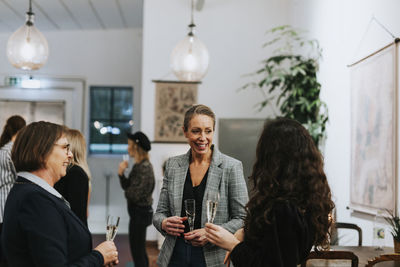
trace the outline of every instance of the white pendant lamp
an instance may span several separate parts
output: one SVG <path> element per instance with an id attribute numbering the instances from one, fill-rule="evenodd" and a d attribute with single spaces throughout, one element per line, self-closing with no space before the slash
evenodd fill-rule
<path id="1" fill-rule="evenodd" d="M 209 55 L 208 51 L 206 47 L 197 37 L 194 33 L 194 29 L 196 26 L 193 21 L 193 0 L 191 2 L 191 22 L 189 25 L 189 33 L 183 40 L 179 42 L 173 50 L 171 54 L 171 67 L 173 72 L 179 80 L 184 81 L 199 81 L 206 75 L 208 67 L 209 61 Z"/>
<path id="2" fill-rule="evenodd" d="M 29 10 L 26 14 L 26 21 L 24 25 L 20 27 L 17 31 L 12 34 L 9 39 L 7 45 L 7 56 L 10 62 L 14 67 L 25 70 L 36 70 L 42 67 L 47 61 L 49 53 L 48 43 L 46 39 L 43 35 L 34 25 L 34 14 L 32 11 L 32 7 L 31 0 L 29 0 Z"/>

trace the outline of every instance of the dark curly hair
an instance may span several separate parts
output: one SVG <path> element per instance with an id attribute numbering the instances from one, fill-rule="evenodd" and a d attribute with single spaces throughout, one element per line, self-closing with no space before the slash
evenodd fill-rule
<path id="1" fill-rule="evenodd" d="M 301 213 L 306 214 L 315 233 L 314 242 L 315 247 L 327 248 L 329 241 L 329 230 L 331 223 L 329 215 L 334 207 L 334 203 L 331 199 L 331 193 L 323 167 L 323 161 L 322 156 L 308 132 L 301 124 L 294 120 L 286 118 L 278 118 L 273 120 L 266 121 L 263 131 L 258 142 L 256 153 L 256 160 L 250 180 L 253 185 L 252 197 L 247 205 L 247 216 L 245 220 L 245 236 L 250 240 L 258 240 L 264 229 L 263 225 L 271 223 L 271 211 L 275 204 L 285 202 L 294 203 Z"/>

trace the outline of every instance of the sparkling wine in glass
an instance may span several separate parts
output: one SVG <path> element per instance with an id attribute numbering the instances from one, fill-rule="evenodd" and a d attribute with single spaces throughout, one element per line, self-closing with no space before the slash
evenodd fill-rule
<path id="1" fill-rule="evenodd" d="M 207 217 L 207 221 L 212 224 L 215 218 L 217 208 L 219 200 L 219 193 L 215 191 L 208 191 L 206 195 L 206 199 Z"/>
<path id="2" fill-rule="evenodd" d="M 128 163 L 128 167 L 125 169 L 124 174 L 126 176 L 128 175 L 129 163 L 130 158 L 129 154 L 123 154 L 122 157 L 123 157 L 123 161 L 126 161 Z"/>
<path id="3" fill-rule="evenodd" d="M 193 231 L 194 229 L 195 211 L 195 200 L 193 199 L 186 199 L 184 202 L 185 209 L 186 215 L 188 219 L 188 223 L 189 225 L 190 231 Z"/>
<path id="4" fill-rule="evenodd" d="M 106 240 L 109 241 L 113 241 L 117 233 L 120 217 L 116 216 L 110 216 L 110 214 L 107 218 L 107 223 Z"/>

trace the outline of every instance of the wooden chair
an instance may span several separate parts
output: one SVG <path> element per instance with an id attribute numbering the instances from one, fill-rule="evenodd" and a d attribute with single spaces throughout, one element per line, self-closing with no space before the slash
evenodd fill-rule
<path id="1" fill-rule="evenodd" d="M 358 233 L 358 246 L 362 246 L 362 229 L 358 226 L 355 224 L 349 223 L 337 222 L 333 224 L 331 234 L 331 245 L 338 245 L 338 238 L 337 229 L 341 229 L 339 228 L 346 229 L 352 229 L 357 231 Z"/>
<path id="2" fill-rule="evenodd" d="M 358 258 L 353 252 L 349 251 L 321 251 L 315 252 L 317 251 L 312 251 L 306 259 L 301 265 L 301 267 L 306 267 L 306 265 L 307 261 L 312 259 L 331 260 L 351 260 L 351 267 L 358 267 L 358 262 L 359 262 Z"/>
<path id="3" fill-rule="evenodd" d="M 367 262 L 366 267 L 371 267 L 380 262 L 389 261 L 393 261 L 400 262 L 400 254 L 384 254 L 377 257 L 373 258 L 375 259 L 369 260 L 368 259 L 368 264 Z"/>

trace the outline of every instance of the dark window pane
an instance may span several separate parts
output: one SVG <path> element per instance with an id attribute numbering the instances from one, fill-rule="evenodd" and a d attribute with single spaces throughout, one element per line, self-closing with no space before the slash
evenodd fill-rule
<path id="1" fill-rule="evenodd" d="M 133 89 L 129 87 L 91 87 L 90 96 L 91 105 L 90 112 L 90 140 L 89 149 L 90 153 L 114 153 L 118 154 L 127 152 L 127 140 L 126 133 L 131 131 L 132 124 L 133 98 Z"/>
<path id="2" fill-rule="evenodd" d="M 91 111 L 91 118 L 94 119 L 105 119 L 110 118 L 111 106 L 112 102 L 111 101 L 111 90 L 110 90 L 106 88 L 100 88 L 96 87 L 98 88 L 92 88 L 91 91 L 90 107 Z"/>
<path id="3" fill-rule="evenodd" d="M 110 121 L 101 120 L 97 120 L 93 121 L 92 119 L 90 126 L 90 143 L 93 144 L 109 143 L 109 135 L 107 127 L 110 125 Z"/>
<path id="4" fill-rule="evenodd" d="M 117 134 L 112 135 L 113 143 L 118 144 L 126 144 L 127 142 L 127 137 L 126 133 L 131 131 L 131 126 L 128 121 L 125 122 L 118 122 L 114 123 L 114 129 L 119 129 L 117 130 L 121 133 Z M 115 132 L 117 132 L 116 130 Z"/>
<path id="5" fill-rule="evenodd" d="M 114 99 L 113 103 L 114 105 L 113 113 L 113 117 L 116 119 L 125 119 L 130 120 L 132 117 L 132 111 L 133 107 L 132 104 L 133 100 L 132 95 L 132 91 L 130 90 L 114 90 Z"/>

